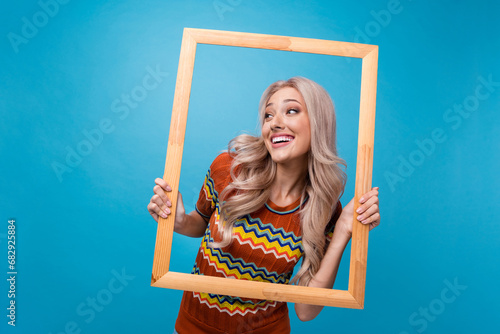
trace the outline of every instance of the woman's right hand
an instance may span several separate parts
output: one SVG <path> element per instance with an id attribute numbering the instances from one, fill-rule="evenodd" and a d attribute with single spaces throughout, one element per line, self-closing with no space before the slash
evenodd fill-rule
<path id="1" fill-rule="evenodd" d="M 159 217 L 166 218 L 171 214 L 171 209 L 172 204 L 166 193 L 172 191 L 171 187 L 167 183 L 166 181 L 161 178 L 156 178 L 155 181 L 156 184 L 153 189 L 154 193 L 147 207 L 149 212 L 156 222 L 158 222 Z M 176 210 L 175 225 L 181 225 L 185 216 L 185 211 L 184 207 L 181 193 L 179 191 L 178 196 Z"/>

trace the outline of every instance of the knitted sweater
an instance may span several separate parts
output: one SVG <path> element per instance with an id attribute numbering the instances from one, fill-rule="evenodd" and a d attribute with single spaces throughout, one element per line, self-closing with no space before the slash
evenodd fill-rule
<path id="1" fill-rule="evenodd" d="M 207 173 L 196 207 L 197 212 L 209 221 L 206 231 L 201 243 L 192 272 L 195 274 L 287 284 L 291 277 L 295 266 L 303 254 L 302 237 L 298 212 L 301 206 L 300 199 L 285 207 L 278 206 L 269 200 L 262 208 L 255 212 L 242 217 L 235 222 L 233 229 L 233 241 L 229 246 L 221 248 L 212 248 L 207 245 L 211 241 L 220 241 L 219 228 L 221 228 L 219 194 L 231 181 L 230 171 L 232 158 L 228 153 L 222 153 L 215 159 Z M 290 328 L 287 304 L 283 302 L 260 300 L 204 293 L 185 291 L 183 297 L 175 328 L 179 334 L 212 333 L 290 333 Z M 334 214 L 325 232 L 327 240 L 331 239 L 333 229 L 342 209 L 339 201 Z"/>

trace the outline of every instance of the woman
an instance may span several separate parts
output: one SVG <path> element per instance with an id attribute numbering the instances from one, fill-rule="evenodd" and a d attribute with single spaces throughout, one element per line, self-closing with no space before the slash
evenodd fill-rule
<path id="1" fill-rule="evenodd" d="M 203 238 L 192 274 L 239 278 L 288 284 L 295 264 L 303 256 L 301 268 L 291 282 L 304 286 L 332 288 L 343 252 L 352 234 L 353 199 L 343 209 L 339 200 L 344 191 L 346 176 L 339 164 L 346 165 L 336 154 L 336 122 L 333 104 L 327 92 L 320 86 L 309 79 L 295 77 L 285 81 L 278 81 L 267 88 L 260 101 L 261 136 L 241 135 L 230 141 L 228 152 L 218 156 L 208 170 L 195 211 L 185 214 L 181 194 L 178 199 L 174 230 L 184 235 Z M 179 333 L 290 333 L 287 303 L 258 300 L 185 291 L 175 327 Z M 170 213 L 171 204 L 166 193 L 172 190 L 163 179 L 155 179 L 154 194 L 147 208 L 155 220 L 160 216 L 166 218 Z M 378 204 L 378 187 L 361 196 L 357 219 L 373 228 L 380 223 Z M 295 311 L 302 321 L 312 320 L 322 311 L 322 306 L 295 304 Z"/>

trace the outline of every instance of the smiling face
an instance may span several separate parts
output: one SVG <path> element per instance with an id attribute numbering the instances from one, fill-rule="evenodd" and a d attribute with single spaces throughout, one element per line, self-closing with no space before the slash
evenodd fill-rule
<path id="1" fill-rule="evenodd" d="M 272 95 L 266 103 L 264 119 L 262 127 L 262 134 L 267 148 L 271 156 L 273 161 L 279 164 L 289 164 L 298 163 L 307 166 L 307 155 L 310 149 L 311 143 L 311 135 L 309 118 L 307 108 L 303 98 L 299 91 L 291 87 L 285 87 L 280 89 Z"/>

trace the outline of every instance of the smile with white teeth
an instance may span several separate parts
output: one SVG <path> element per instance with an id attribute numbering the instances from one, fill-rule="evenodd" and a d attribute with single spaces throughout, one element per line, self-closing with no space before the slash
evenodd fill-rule
<path id="1" fill-rule="evenodd" d="M 275 143 L 284 142 L 288 142 L 293 140 L 293 137 L 285 136 L 278 136 L 280 137 L 276 137 L 272 138 L 272 142 L 273 144 Z"/>

